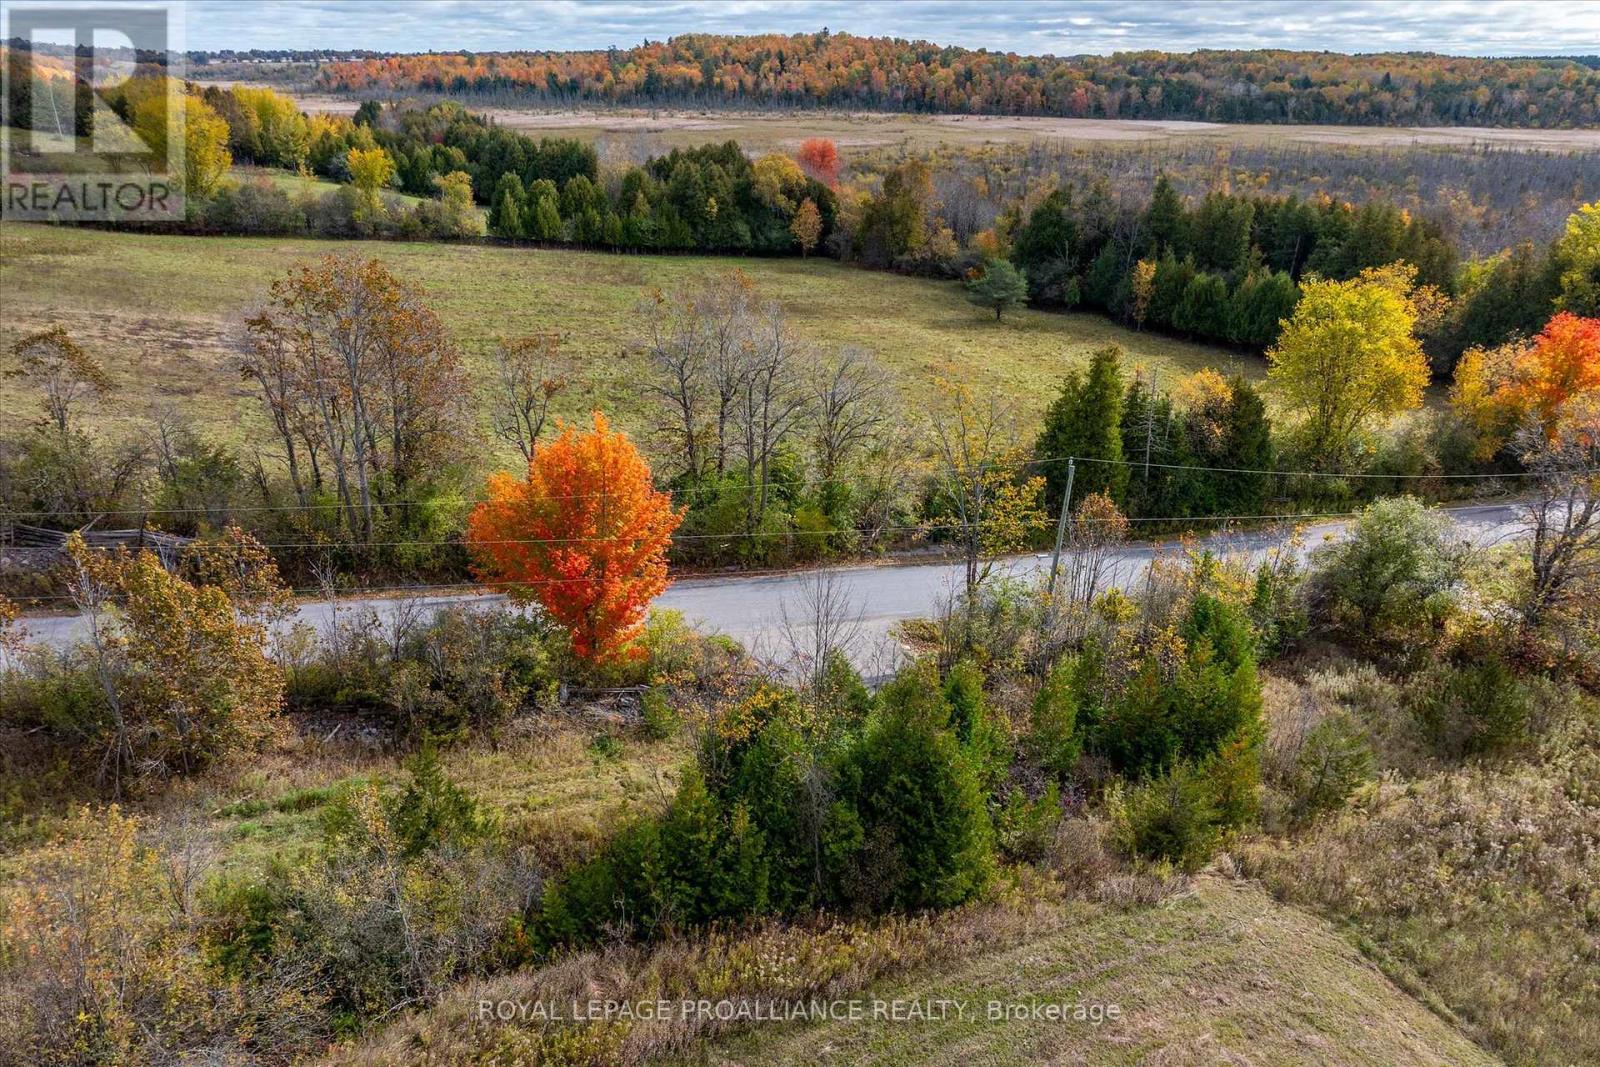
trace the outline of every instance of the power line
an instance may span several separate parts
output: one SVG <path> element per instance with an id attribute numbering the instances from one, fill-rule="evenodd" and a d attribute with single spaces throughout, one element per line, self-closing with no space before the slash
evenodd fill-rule
<path id="1" fill-rule="evenodd" d="M 1124 458 L 1120 459 L 1074 456 L 1064 456 L 980 463 L 965 469 L 946 467 L 923 468 L 920 474 L 968 476 L 994 470 L 1041 468 L 1072 461 L 1139 468 L 1147 467 L 1203 473 L 1247 474 L 1274 477 L 1298 477 L 1400 481 L 1445 480 L 1494 480 L 1536 477 L 1538 472 L 1385 474 L 1219 467 L 1165 463 Z M 0 516 L 5 519 L 69 517 L 91 513 L 101 516 L 145 516 L 248 512 L 337 511 L 362 510 L 360 503 L 327 502 L 323 503 L 209 507 L 46 510 L 4 512 Z M 625 494 L 598 491 L 546 496 L 551 500 L 573 500 L 615 498 Z M 437 500 L 374 501 L 374 508 L 433 506 L 449 502 Z M 770 491 L 773 483 L 714 487 L 715 494 L 734 492 L 748 494 L 765 488 Z M 459 500 L 464 507 L 493 502 L 483 497 Z M 681 501 L 695 491 L 667 490 Z"/>
<path id="2" fill-rule="evenodd" d="M 1124 520 L 1129 522 L 1278 521 L 1350 518 L 1361 516 L 1361 511 L 1167 517 L 1141 517 Z M 346 599 L 390 593 L 404 594 L 427 590 L 461 590 L 464 597 L 484 595 L 480 591 L 497 583 L 458 582 L 386 586 L 354 587 L 339 591 L 334 599 Z M 816 571 L 831 572 L 873 568 L 871 563 L 846 564 L 814 568 L 773 568 L 680 576 L 677 581 L 721 579 L 734 580 L 762 577 L 799 577 Z M 491 544 L 578 543 L 602 539 L 508 539 L 481 543 Z M 1454 514 L 1501 506 L 1495 503 L 1437 507 L 1435 511 Z M 581 579 L 539 579 L 501 584 L 520 587 L 531 587 L 586 580 Z M 464 542 L 443 542 L 391 542 L 386 545 L 414 547 L 466 547 Z M 288 588 L 290 594 L 314 598 L 327 592 L 322 586 Z M 965 528 L 955 524 L 936 527 L 882 527 L 880 532 Z M 46 595 L 22 598 L 30 602 L 72 600 L 71 595 Z M 232 546 L 197 543 L 189 549 L 232 551 Z M 724 535 L 701 535 L 710 538 L 743 536 L 754 537 L 780 537 L 785 535 L 735 533 Z M 1086 523 L 1116 523 L 1119 519 L 1083 517 L 1073 520 Z M 302 547 L 321 547 L 337 550 L 361 546 L 312 544 Z M 263 545 L 267 548 L 297 546 Z"/>

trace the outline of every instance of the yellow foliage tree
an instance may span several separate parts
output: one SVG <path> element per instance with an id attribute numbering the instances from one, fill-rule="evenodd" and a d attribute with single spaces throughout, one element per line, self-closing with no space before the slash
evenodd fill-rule
<path id="1" fill-rule="evenodd" d="M 803 258 L 815 249 L 820 239 L 822 224 L 820 212 L 812 199 L 806 198 L 796 211 L 790 226 L 790 231 L 801 249 Z"/>
<path id="2" fill-rule="evenodd" d="M 89 638 L 81 652 L 101 693 L 97 708 L 87 709 L 71 729 L 99 759 L 99 775 L 120 795 L 130 778 L 193 773 L 254 749 L 278 733 L 284 686 L 281 670 L 265 655 L 267 629 L 262 620 L 237 607 L 221 585 L 195 585 L 167 571 L 153 553 L 109 555 L 92 550 L 74 533 L 66 545 L 69 589 L 87 623 Z M 113 603 L 122 609 L 114 619 L 108 610 Z"/>
<path id="3" fill-rule="evenodd" d="M 361 193 L 368 209 L 373 210 L 379 205 L 378 194 L 391 183 L 396 171 L 395 162 L 386 150 L 380 147 L 368 148 L 351 148 L 347 154 L 346 161 L 352 183 Z"/>
<path id="4" fill-rule="evenodd" d="M 1418 299 L 1428 299 L 1429 293 L 1414 291 L 1415 268 L 1401 264 L 1366 271 L 1349 281 L 1309 280 L 1302 285 L 1302 297 L 1276 344 L 1267 354 L 1270 379 L 1292 412 L 1299 416 L 1310 461 L 1320 469 L 1338 469 L 1349 460 L 1359 435 L 1380 421 L 1419 406 L 1429 379 L 1428 362 L 1414 334 L 1419 315 Z"/>
<path id="5" fill-rule="evenodd" d="M 166 156 L 171 129 L 181 128 L 184 153 L 181 182 L 184 192 L 191 197 L 208 197 L 215 191 L 232 166 L 227 123 L 209 105 L 197 97 L 183 93 L 177 83 L 169 83 L 166 91 L 151 91 L 138 94 L 132 101 L 131 118 L 134 130 L 157 156 Z"/>
<path id="6" fill-rule="evenodd" d="M 759 157 L 752 166 L 753 189 L 759 199 L 783 215 L 789 215 L 797 209 L 796 197 L 803 189 L 806 181 L 805 174 L 793 159 L 785 155 L 774 153 Z"/>
<path id="7" fill-rule="evenodd" d="M 935 481 L 944 506 L 952 539 L 960 546 L 964 559 L 966 588 L 969 595 L 988 577 L 993 558 L 1022 549 L 1034 532 L 1044 528 L 1049 522 L 1040 505 L 1046 479 L 1024 474 L 1026 452 L 1017 438 L 1014 412 L 994 393 L 979 399 L 965 383 L 939 381 L 941 397 L 932 422 L 936 461 Z"/>

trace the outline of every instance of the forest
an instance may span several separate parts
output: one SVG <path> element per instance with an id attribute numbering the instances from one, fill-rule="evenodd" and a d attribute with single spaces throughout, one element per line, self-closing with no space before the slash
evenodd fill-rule
<path id="1" fill-rule="evenodd" d="M 1482 59 L 1412 53 L 1359 55 L 1281 51 L 1122 52 L 1107 56 L 1027 56 L 823 31 L 812 35 L 735 37 L 693 34 L 606 52 L 528 52 L 401 55 L 326 64 L 318 78 L 329 89 L 362 94 L 428 92 L 460 94 L 516 92 L 530 101 L 563 106 L 586 102 L 658 106 L 823 107 L 897 111 L 1264 123 L 1574 127 L 1600 122 L 1600 70 L 1570 59 Z"/>

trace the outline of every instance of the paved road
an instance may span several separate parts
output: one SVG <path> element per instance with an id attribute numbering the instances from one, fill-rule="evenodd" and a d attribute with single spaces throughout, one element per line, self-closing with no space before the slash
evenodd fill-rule
<path id="1" fill-rule="evenodd" d="M 757 654 L 785 658 L 794 636 L 804 643 L 811 629 L 802 622 L 819 586 L 815 571 L 771 576 L 739 576 L 681 579 L 655 602 L 658 607 L 680 611 L 700 631 L 730 635 Z M 900 653 L 888 635 L 894 622 L 932 616 L 961 584 L 961 566 L 942 562 L 925 564 L 867 565 L 831 569 L 831 595 L 849 604 L 852 624 L 851 656 L 864 671 L 881 672 L 892 668 Z M 501 596 L 465 594 L 406 600 L 377 597 L 302 604 L 297 620 L 324 629 L 334 615 L 370 609 L 386 622 L 402 610 L 435 611 L 446 606 L 466 603 L 487 605 L 503 601 Z M 1464 539 L 1482 547 L 1516 537 L 1521 527 L 1518 510 L 1508 503 L 1449 509 Z M 1130 544 L 1116 552 L 1109 584 L 1126 586 L 1139 579 L 1155 556 L 1173 551 L 1175 541 Z M 1253 532 L 1214 534 L 1199 541 L 1202 546 L 1258 558 L 1284 542 L 1289 531 L 1274 529 Z M 32 641 L 60 648 L 82 637 L 83 624 L 74 616 L 31 616 L 24 621 Z M 1048 554 L 1000 560 L 995 573 L 1029 577 L 1048 569 Z M 1345 521 L 1314 524 L 1305 528 L 1305 550 L 1344 535 Z"/>

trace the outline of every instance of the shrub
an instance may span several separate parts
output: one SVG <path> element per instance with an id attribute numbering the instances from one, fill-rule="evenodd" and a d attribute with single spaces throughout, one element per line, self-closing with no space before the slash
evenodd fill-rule
<path id="1" fill-rule="evenodd" d="M 950 716 L 950 724 L 963 751 L 971 762 L 979 786 L 985 797 L 994 796 L 1010 765 L 1012 757 L 1011 745 L 1005 729 L 989 710 L 983 691 L 983 673 L 969 660 L 963 660 L 950 670 L 944 682 L 944 693 Z"/>
<path id="2" fill-rule="evenodd" d="M 824 664 L 816 694 L 821 709 L 854 721 L 864 718 L 871 709 L 872 697 L 859 673 L 841 649 L 830 649 Z"/>
<path id="3" fill-rule="evenodd" d="M 1114 792 L 1108 799 L 1116 839 L 1126 855 L 1166 861 L 1186 871 L 1198 870 L 1209 859 L 1217 838 L 1219 817 L 1210 783 L 1189 764 L 1176 764 L 1163 775 L 1124 791 Z"/>
<path id="4" fill-rule="evenodd" d="M 1526 742 L 1533 711 L 1533 695 L 1529 688 L 1502 659 L 1491 657 L 1463 664 L 1438 664 L 1418 674 L 1408 684 L 1405 697 L 1406 704 L 1423 728 L 1435 751 L 1445 758 L 1454 759 L 1496 752 Z"/>
<path id="5" fill-rule="evenodd" d="M 892 853 L 904 867 L 898 878 L 884 888 L 889 902 L 907 908 L 950 906 L 971 898 L 986 884 L 993 864 L 993 835 L 978 780 L 949 723 L 949 710 L 928 664 L 906 669 L 885 687 L 862 737 L 851 753 L 846 794 L 853 800 L 867 846 Z"/>
<path id="6" fill-rule="evenodd" d="M 448 779 L 430 747 L 408 761 L 409 780 L 398 792 L 386 793 L 375 784 L 357 788 L 331 803 L 323 814 L 321 843 L 311 862 L 280 874 L 288 881 L 272 889 L 293 902 L 274 930 L 274 971 L 298 975 L 295 985 L 320 1001 L 349 1031 L 420 996 L 432 996 L 449 981 L 482 971 L 495 957 L 534 887 L 535 875 L 522 855 L 501 847 L 495 828 L 468 795 Z"/>
<path id="7" fill-rule="evenodd" d="M 644 735 L 651 740 L 664 740 L 676 734 L 681 724 L 677 713 L 672 707 L 665 692 L 658 687 L 653 687 L 645 692 L 641 699 L 641 724 Z"/>
<path id="8" fill-rule="evenodd" d="M 0 1062 L 51 1065 L 170 1062 L 173 1048 L 212 1048 L 223 1058 L 235 1043 L 236 1024 L 249 1007 L 265 1012 L 294 1010 L 265 990 L 252 1006 L 242 1003 L 235 985 L 212 974 L 193 935 L 187 900 L 175 857 L 146 840 L 140 820 L 115 808 L 82 810 L 66 823 L 61 841 L 29 852 L 0 891 L 0 1020 Z"/>
<path id="9" fill-rule="evenodd" d="M 1360 785 L 1371 779 L 1373 771 L 1373 757 L 1364 735 L 1348 714 L 1340 713 L 1328 717 L 1313 727 L 1306 736 L 1295 763 L 1290 781 L 1290 818 L 1297 823 L 1308 823 L 1322 813 L 1342 806 Z"/>
<path id="10" fill-rule="evenodd" d="M 1322 624 L 1374 645 L 1388 637 L 1399 639 L 1402 647 L 1415 648 L 1440 627 L 1451 606 L 1451 593 L 1462 576 L 1466 559 L 1465 547 L 1455 538 L 1450 518 L 1409 497 L 1380 500 L 1368 506 L 1354 525 L 1348 540 L 1320 551 L 1312 577 L 1311 595 L 1316 615 Z"/>
<path id="11" fill-rule="evenodd" d="M 1242 741 L 1253 748 L 1262 733 L 1262 698 L 1253 656 L 1253 640 L 1237 609 L 1204 593 L 1195 598 L 1180 628 L 1183 658 L 1169 668 L 1170 656 L 1153 650 L 1140 661 L 1132 678 L 1091 725 L 1091 750 L 1108 759 L 1117 771 L 1139 778 L 1162 773 L 1179 760 L 1204 761 L 1228 744 Z"/>
<path id="12" fill-rule="evenodd" d="M 1024 745 L 1032 759 L 1059 780 L 1065 781 L 1072 773 L 1081 752 L 1081 737 L 1078 727 L 1077 658 L 1063 658 L 1051 669 L 1033 703 L 1029 732 Z"/>
<path id="13" fill-rule="evenodd" d="M 442 609 L 425 621 L 402 604 L 385 624 L 374 613 L 352 612 L 324 636 L 313 655 L 299 660 L 289 673 L 288 698 L 293 706 L 318 710 L 339 709 L 386 720 L 403 736 L 423 743 L 458 741 L 473 731 L 494 731 L 530 702 L 553 706 L 559 684 L 548 635 L 537 625 L 508 612 L 457 607 Z"/>
<path id="14" fill-rule="evenodd" d="M 1013 788 L 997 817 L 997 836 L 1001 852 L 1010 860 L 1036 862 L 1045 859 L 1056 842 L 1057 828 L 1063 818 L 1059 786 L 1051 781 L 1039 797 L 1031 799 L 1019 788 Z"/>
<path id="15" fill-rule="evenodd" d="M 28 661 L 25 676 L 9 681 L 0 713 L 9 722 L 30 722 L 48 728 L 53 740 L 97 768 L 98 783 L 120 795 L 131 783 L 199 772 L 257 749 L 281 730 L 282 672 L 265 654 L 266 630 L 216 585 L 195 585 L 167 571 L 153 553 L 106 555 L 91 551 L 75 535 L 68 543 L 68 582 L 90 625 L 91 640 L 56 658 L 42 652 Z M 122 609 L 114 618 L 108 609 L 115 603 Z"/>

